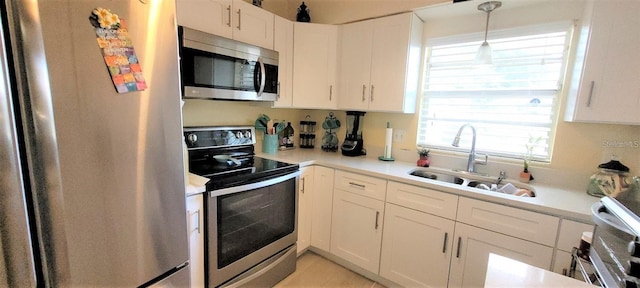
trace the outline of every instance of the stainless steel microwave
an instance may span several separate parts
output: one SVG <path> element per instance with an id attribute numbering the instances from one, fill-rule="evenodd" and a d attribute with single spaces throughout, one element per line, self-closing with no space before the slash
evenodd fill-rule
<path id="1" fill-rule="evenodd" d="M 181 26 L 179 28 L 181 81 L 183 98 L 235 100 L 258 101 L 276 101 L 278 90 L 278 52 L 229 39 Z"/>

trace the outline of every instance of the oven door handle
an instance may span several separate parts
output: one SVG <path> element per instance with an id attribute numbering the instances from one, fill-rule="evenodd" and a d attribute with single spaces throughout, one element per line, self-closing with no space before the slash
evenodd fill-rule
<path id="1" fill-rule="evenodd" d="M 213 191 L 210 192 L 210 197 L 214 197 L 226 195 L 241 192 L 262 188 L 280 183 L 297 177 L 301 175 L 300 170 L 295 172 L 291 173 L 281 176 L 263 181 L 258 182 L 244 185 L 226 188 Z"/>
<path id="2" fill-rule="evenodd" d="M 592 217 L 594 221 L 598 228 L 598 229 L 602 229 L 613 232 L 621 231 L 631 235 L 634 235 L 627 228 L 615 223 L 608 219 L 602 216 L 601 214 L 605 213 L 615 218 L 615 216 L 608 212 L 607 208 L 600 202 L 596 202 L 591 208 L 592 212 Z"/>

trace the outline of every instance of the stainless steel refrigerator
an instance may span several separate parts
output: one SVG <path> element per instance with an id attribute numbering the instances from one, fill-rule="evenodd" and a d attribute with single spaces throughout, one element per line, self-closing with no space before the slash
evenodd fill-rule
<path id="1" fill-rule="evenodd" d="M 175 2 L 164 0 L 110 0 L 96 1 L 74 0 L 39 1 L 33 0 L 2 0 L 2 46 L 0 52 L 0 219 L 0 287 L 100 287 L 189 286 L 188 248 L 181 135 L 182 125 L 180 98 Z M 119 66 L 113 71 L 99 37 L 95 11 L 108 11 L 119 17 L 99 24 L 129 30 L 118 39 L 136 49 L 126 50 L 130 67 Z M 115 75 L 127 80 L 135 75 L 129 70 L 141 70 L 130 91 L 119 90 Z"/>

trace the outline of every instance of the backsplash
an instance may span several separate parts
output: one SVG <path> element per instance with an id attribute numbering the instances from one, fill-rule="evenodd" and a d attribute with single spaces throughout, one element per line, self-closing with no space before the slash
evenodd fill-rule
<path id="1" fill-rule="evenodd" d="M 629 167 L 632 175 L 640 175 L 640 126 L 599 124 L 571 123 L 559 121 L 551 164 L 532 163 L 532 174 L 543 176 L 538 178 L 536 182 L 551 184 L 555 182 L 564 183 L 577 189 L 584 183 L 585 188 L 589 176 L 597 171 L 597 165 L 607 162 L 612 154 L 616 155 L 620 161 Z M 299 132 L 299 121 L 304 120 L 306 115 L 310 115 L 313 121 L 317 121 L 316 132 L 316 149 L 320 149 L 320 140 L 324 131 L 321 127 L 322 121 L 332 112 L 344 124 L 337 132 L 341 144 L 345 135 L 344 128 L 346 116 L 345 111 L 335 111 L 271 108 L 271 103 L 199 100 L 187 100 L 183 109 L 183 126 L 230 125 L 253 125 L 258 114 L 267 114 L 273 119 L 284 120 L 292 123 L 297 136 Z M 368 112 L 364 117 L 363 138 L 370 157 L 382 155 L 384 143 L 386 123 L 389 121 L 394 130 L 403 130 L 404 135 L 403 141 L 393 141 L 393 156 L 400 161 L 412 162 L 417 160 L 417 153 L 415 148 L 417 120 L 419 114 L 401 114 Z M 432 154 L 432 165 L 448 168 L 459 168 L 465 165 L 466 157 L 465 153 L 439 152 L 435 150 Z M 489 165 L 480 169 L 493 174 L 501 169 L 512 170 L 510 174 L 516 174 L 521 161 L 489 157 Z M 259 135 L 258 142 L 263 139 Z"/>

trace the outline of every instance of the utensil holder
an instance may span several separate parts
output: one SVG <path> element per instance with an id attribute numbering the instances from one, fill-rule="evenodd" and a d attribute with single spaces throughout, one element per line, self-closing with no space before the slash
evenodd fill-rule
<path id="1" fill-rule="evenodd" d="M 276 134 L 265 134 L 263 139 L 262 148 L 262 152 L 265 153 L 273 154 L 277 152 L 278 150 L 278 135 Z"/>

